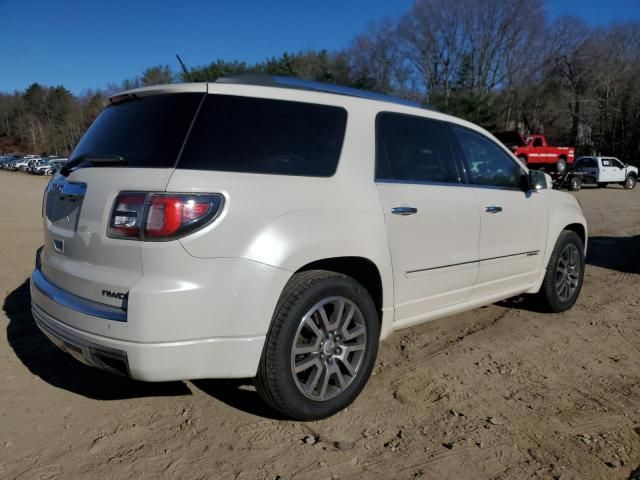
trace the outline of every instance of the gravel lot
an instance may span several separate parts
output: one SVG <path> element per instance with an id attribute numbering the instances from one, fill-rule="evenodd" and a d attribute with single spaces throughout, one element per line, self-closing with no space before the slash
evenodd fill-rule
<path id="1" fill-rule="evenodd" d="M 614 187 L 605 190 L 586 188 L 578 193 L 590 224 L 590 249 L 584 287 L 577 306 L 563 315 L 537 313 L 534 303 L 522 297 L 396 333 L 383 343 L 373 378 L 354 405 L 329 420 L 311 423 L 283 421 L 261 403 L 252 386 L 246 382 L 201 381 L 146 385 L 85 367 L 55 349 L 35 327 L 29 309 L 28 279 L 35 251 L 41 244 L 41 195 L 47 179 L 0 170 L 0 285 L 3 296 L 2 325 L 6 333 L 0 340 L 0 479 L 60 478 L 301 479 L 361 478 L 438 479 L 519 478 L 606 479 L 640 478 L 640 187 L 630 192 Z"/>

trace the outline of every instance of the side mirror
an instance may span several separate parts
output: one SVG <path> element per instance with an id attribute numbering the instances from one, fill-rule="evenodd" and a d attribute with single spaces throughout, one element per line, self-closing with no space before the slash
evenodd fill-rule
<path id="1" fill-rule="evenodd" d="M 527 190 L 538 190 L 547 189 L 548 185 L 546 176 L 544 172 L 536 170 L 530 170 L 528 174 L 527 180 Z"/>

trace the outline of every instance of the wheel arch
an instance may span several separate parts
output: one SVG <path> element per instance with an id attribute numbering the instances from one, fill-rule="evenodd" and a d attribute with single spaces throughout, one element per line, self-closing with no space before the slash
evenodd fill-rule
<path id="1" fill-rule="evenodd" d="M 350 277 L 359 282 L 369 293 L 376 307 L 381 322 L 382 320 L 383 294 L 383 289 L 382 276 L 378 267 L 373 261 L 365 257 L 349 256 L 326 258 L 310 262 L 298 269 L 295 273 L 311 270 L 324 270 L 342 274 Z"/>
<path id="2" fill-rule="evenodd" d="M 566 230 L 574 232 L 579 236 L 584 246 L 586 247 L 587 241 L 586 234 L 586 230 L 584 226 L 582 224 L 578 223 L 572 223 L 568 225 L 566 225 L 563 229 L 563 231 Z"/>

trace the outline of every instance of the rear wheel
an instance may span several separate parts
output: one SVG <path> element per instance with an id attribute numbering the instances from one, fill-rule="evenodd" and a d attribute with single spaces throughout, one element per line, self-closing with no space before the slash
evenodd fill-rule
<path id="1" fill-rule="evenodd" d="M 584 246 L 580 237 L 573 231 L 564 230 L 560 235 L 557 241 L 548 264 L 544 280 L 539 295 L 546 306 L 553 312 L 562 312 L 571 308 L 575 303 L 579 295 L 583 281 L 585 261 L 584 256 Z"/>
<path id="2" fill-rule="evenodd" d="M 564 173 L 567 169 L 567 162 L 565 158 L 561 157 L 562 158 L 559 158 L 556 164 L 556 171 L 559 173 Z"/>
<path id="3" fill-rule="evenodd" d="M 636 186 L 637 182 L 637 179 L 631 175 L 627 177 L 624 183 L 624 188 L 628 190 L 632 190 Z"/>
<path id="4" fill-rule="evenodd" d="M 256 379 L 257 390 L 265 401 L 286 416 L 300 420 L 313 420 L 328 417 L 347 407 L 359 394 L 368 380 L 376 358 L 379 339 L 379 322 L 376 308 L 368 292 L 352 278 L 332 272 L 316 270 L 295 274 L 284 289 L 275 311 L 272 325 L 266 340 Z"/>
<path id="5" fill-rule="evenodd" d="M 570 180 L 569 185 L 569 190 L 572 191 L 578 191 L 581 189 L 582 183 L 581 179 L 578 177 L 573 176 Z"/>

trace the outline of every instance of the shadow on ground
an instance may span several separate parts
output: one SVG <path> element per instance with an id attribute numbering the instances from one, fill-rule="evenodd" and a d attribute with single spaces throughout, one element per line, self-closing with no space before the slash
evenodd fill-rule
<path id="1" fill-rule="evenodd" d="M 156 396 L 167 396 L 191 394 L 189 389 L 183 382 L 157 383 L 143 383 L 108 373 L 82 364 L 50 343 L 37 327 L 31 314 L 29 284 L 28 278 L 4 299 L 3 310 L 9 322 L 6 329 L 8 342 L 16 355 L 31 372 L 49 384 L 92 399 L 109 400 Z"/>
<path id="2" fill-rule="evenodd" d="M 640 274 L 640 235 L 628 237 L 590 237 L 588 247 L 587 264 L 612 270 L 625 274 Z"/>
<path id="3" fill-rule="evenodd" d="M 200 380 L 192 381 L 191 383 L 205 393 L 215 398 L 221 402 L 235 409 L 257 416 L 274 420 L 287 420 L 289 419 L 278 412 L 265 403 L 255 389 L 252 379 L 241 380 Z"/>

